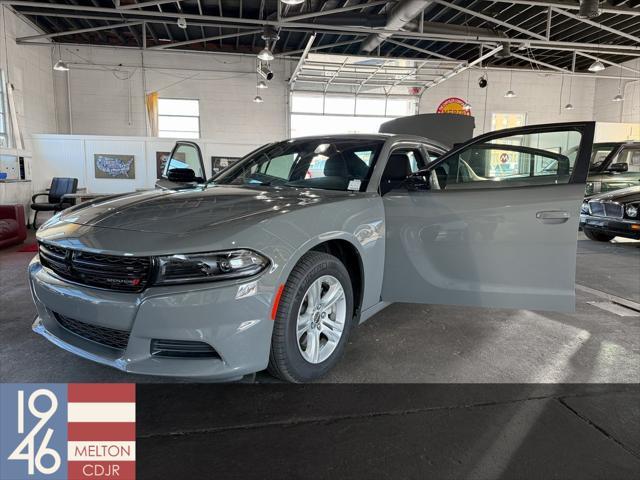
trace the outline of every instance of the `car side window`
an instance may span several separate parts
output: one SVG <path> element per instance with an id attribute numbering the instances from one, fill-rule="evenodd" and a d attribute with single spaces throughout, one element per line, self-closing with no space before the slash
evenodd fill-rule
<path id="1" fill-rule="evenodd" d="M 640 148 L 629 148 L 625 147 L 623 150 L 614 161 L 616 163 L 626 163 L 628 166 L 627 172 L 640 172 Z"/>
<path id="2" fill-rule="evenodd" d="M 179 143 L 174 150 L 166 165 L 166 170 L 164 174 L 165 179 L 173 169 L 177 171 L 184 169 L 189 169 L 193 171 L 198 181 L 204 181 L 205 174 L 202 169 L 202 164 L 199 150 L 196 146 L 188 143 Z"/>
<path id="3" fill-rule="evenodd" d="M 400 147 L 393 150 L 390 154 L 382 176 L 380 187 L 380 191 L 382 195 L 392 190 L 400 187 L 404 181 L 410 174 L 422 169 L 427 166 L 420 148 L 416 147 Z"/>
<path id="4" fill-rule="evenodd" d="M 434 169 L 440 189 L 481 188 L 492 188 L 550 184 L 568 183 L 572 174 L 582 136 L 579 131 L 541 132 L 508 136 L 470 145 L 458 153 L 445 160 Z"/>

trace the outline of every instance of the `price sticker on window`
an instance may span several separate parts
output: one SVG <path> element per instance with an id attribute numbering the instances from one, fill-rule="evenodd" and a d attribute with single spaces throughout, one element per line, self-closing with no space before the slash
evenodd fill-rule
<path id="1" fill-rule="evenodd" d="M 349 181 L 347 189 L 350 191 L 360 191 L 361 184 L 361 180 L 359 179 L 353 179 Z"/>

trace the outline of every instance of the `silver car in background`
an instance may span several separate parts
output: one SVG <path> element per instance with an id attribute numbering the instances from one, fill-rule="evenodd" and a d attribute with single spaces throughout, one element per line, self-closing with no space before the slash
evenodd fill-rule
<path id="1" fill-rule="evenodd" d="M 309 382 L 327 373 L 341 358 L 352 329 L 392 302 L 434 303 L 494 307 L 561 310 L 573 310 L 577 226 L 593 138 L 592 121 L 522 127 L 485 134 L 451 150 L 425 138 L 400 135 L 340 135 L 292 139 L 263 146 L 206 182 L 201 152 L 194 142 L 178 142 L 156 191 L 101 198 L 63 211 L 44 224 L 37 233 L 40 252 L 29 265 L 30 286 L 37 309 L 34 330 L 62 348 L 80 356 L 130 373 L 230 380 L 265 369 L 286 381 Z"/>

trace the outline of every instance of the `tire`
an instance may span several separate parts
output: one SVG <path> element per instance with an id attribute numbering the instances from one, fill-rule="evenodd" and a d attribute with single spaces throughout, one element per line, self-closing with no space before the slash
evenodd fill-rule
<path id="1" fill-rule="evenodd" d="M 607 242 L 614 238 L 616 236 L 596 231 L 586 228 L 583 229 L 585 235 L 591 240 L 596 241 L 603 242 Z"/>
<path id="2" fill-rule="evenodd" d="M 268 370 L 273 375 L 285 381 L 298 383 L 313 381 L 323 376 L 335 366 L 343 354 L 353 325 L 353 290 L 349 274 L 343 263 L 332 255 L 320 252 L 310 251 L 303 256 L 292 271 L 283 290 L 277 310 L 272 338 Z M 322 310 L 324 320 L 320 319 L 321 312 L 311 308 L 311 288 L 321 285 L 319 300 L 326 299 L 332 287 L 339 293 L 335 283 L 327 283 L 336 280 L 340 285 L 344 293 L 325 316 Z M 339 329 L 331 330 L 325 322 L 331 321 L 336 326 L 339 322 L 331 319 L 339 320 L 344 317 L 340 339 L 331 343 L 326 334 L 331 333 L 332 338 Z M 312 319 L 308 324 L 318 326 L 309 328 L 299 339 L 297 332 L 300 327 L 299 314 L 301 319 L 312 317 L 319 323 L 314 324 Z M 311 348 L 312 344 L 317 346 L 317 350 L 324 353 L 331 352 L 325 360 L 319 354 L 315 364 L 304 356 L 314 357 L 315 349 Z"/>

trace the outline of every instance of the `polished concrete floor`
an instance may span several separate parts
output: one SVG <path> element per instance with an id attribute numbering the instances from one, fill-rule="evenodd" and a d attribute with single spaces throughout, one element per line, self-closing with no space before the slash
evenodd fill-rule
<path id="1" fill-rule="evenodd" d="M 640 246 L 640 242 L 617 239 L 610 243 L 592 242 L 580 234 L 578 244 L 576 313 L 567 314 L 500 309 L 484 309 L 431 305 L 397 304 L 391 305 L 355 330 L 340 364 L 322 381 L 342 383 L 368 382 L 497 383 L 630 383 L 640 382 Z M 47 382 L 166 381 L 161 378 L 129 375 L 76 357 L 56 347 L 32 332 L 30 328 L 35 312 L 28 289 L 25 271 L 33 253 L 20 253 L 14 248 L 0 252 L 1 321 L 0 326 L 0 379 L 4 382 Z M 261 383 L 274 381 L 267 373 L 259 373 L 255 379 Z M 606 294 L 615 295 L 617 303 L 611 303 Z"/>

